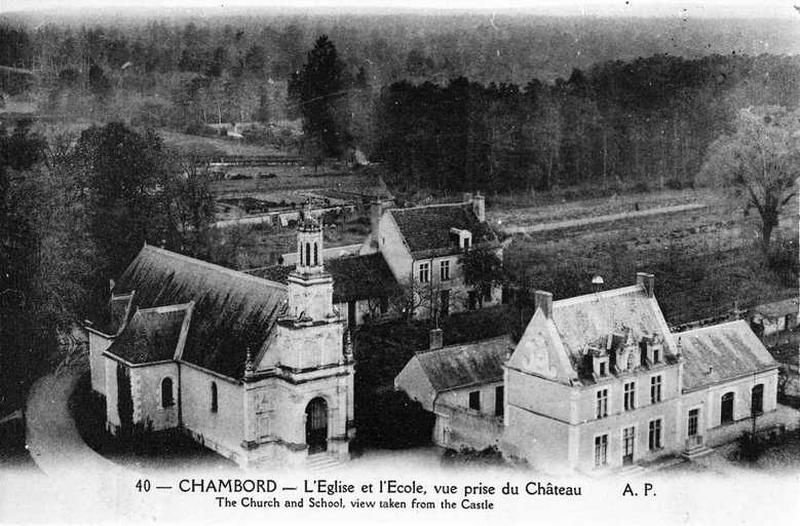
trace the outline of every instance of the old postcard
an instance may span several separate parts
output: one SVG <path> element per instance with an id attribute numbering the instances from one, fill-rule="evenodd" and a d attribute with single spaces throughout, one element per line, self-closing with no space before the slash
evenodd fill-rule
<path id="1" fill-rule="evenodd" d="M 315 1 L 281 4 L 248 0 L 33 2 L 0 0 L 0 523 L 370 523 L 715 524 L 791 523 L 800 519 L 800 443 L 798 191 L 800 176 L 800 11 L 785 1 L 448 1 Z"/>

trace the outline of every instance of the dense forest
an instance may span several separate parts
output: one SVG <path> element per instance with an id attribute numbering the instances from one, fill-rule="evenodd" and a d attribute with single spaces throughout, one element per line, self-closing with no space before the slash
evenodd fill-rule
<path id="1" fill-rule="evenodd" d="M 120 120 L 135 126 L 164 127 L 191 133 L 213 133 L 208 124 L 252 122 L 267 128 L 252 137 L 311 155 L 339 155 L 357 148 L 373 160 L 384 160 L 396 184 L 445 191 L 466 189 L 543 189 L 584 184 L 651 188 L 691 186 L 710 143 L 731 128 L 735 113 L 743 107 L 773 105 L 795 108 L 800 94 L 800 59 L 775 53 L 796 51 L 791 27 L 780 22 L 759 20 L 615 19 L 458 15 L 450 18 L 407 15 L 403 17 L 239 17 L 150 21 L 133 18 L 103 25 L 43 23 L 21 16 L 0 25 L 1 64 L 34 71 L 35 75 L 5 74 L 2 90 L 9 94 L 24 92 L 36 102 L 40 113 L 58 119 Z M 333 50 L 336 88 L 324 97 L 335 97 L 335 109 L 324 124 L 309 122 L 291 82 L 298 80 L 316 40 L 324 33 Z M 321 149 L 286 129 L 301 116 L 306 125 L 337 127 L 338 144 L 327 141 Z M 318 91 L 319 78 L 304 85 Z"/>
<path id="2" fill-rule="evenodd" d="M 605 62 L 584 71 L 575 69 L 567 80 L 557 79 L 554 85 L 533 81 L 522 87 L 512 84 L 479 84 L 460 77 L 445 85 L 396 83 L 383 89 L 379 97 L 374 157 L 386 161 L 397 182 L 441 190 L 482 189 L 498 191 L 509 188 L 547 190 L 557 187 L 591 184 L 596 187 L 679 188 L 693 185 L 710 143 L 723 134 L 730 132 L 738 109 L 753 106 L 782 106 L 793 110 L 800 100 L 800 60 L 796 57 L 749 57 L 716 55 L 692 60 L 659 54 L 642 60 Z"/>

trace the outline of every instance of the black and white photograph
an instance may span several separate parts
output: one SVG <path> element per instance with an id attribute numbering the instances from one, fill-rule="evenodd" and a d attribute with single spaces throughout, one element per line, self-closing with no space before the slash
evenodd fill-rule
<path id="1" fill-rule="evenodd" d="M 800 521 L 800 197 L 800 6 L 784 0 L 513 0 L 347 1 L 173 0 L 0 0 L 0 524 L 208 524 L 378 524 L 456 523 L 755 525 Z"/>

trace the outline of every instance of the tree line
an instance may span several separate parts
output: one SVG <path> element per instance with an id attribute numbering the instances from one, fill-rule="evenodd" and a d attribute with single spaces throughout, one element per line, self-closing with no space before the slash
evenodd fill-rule
<path id="1" fill-rule="evenodd" d="M 740 107 L 773 105 L 793 109 L 800 99 L 800 61 L 795 57 L 711 56 L 693 60 L 666 55 L 658 55 L 629 62 L 616 61 L 600 64 L 585 71 L 575 69 L 568 79 L 547 84 L 534 80 L 522 87 L 515 84 L 481 84 L 461 77 L 444 84 L 398 82 L 381 90 L 376 104 L 374 158 L 385 162 L 397 185 L 447 191 L 482 189 L 492 191 L 512 189 L 539 190 L 582 185 L 606 188 L 678 188 L 694 185 L 710 145 L 720 136 L 733 132 Z"/>

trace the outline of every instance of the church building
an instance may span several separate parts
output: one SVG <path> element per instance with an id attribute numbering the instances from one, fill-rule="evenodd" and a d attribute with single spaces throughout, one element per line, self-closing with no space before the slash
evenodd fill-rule
<path id="1" fill-rule="evenodd" d="M 349 457 L 349 444 L 355 433 L 353 418 L 353 353 L 345 323 L 333 305 L 333 279 L 324 267 L 322 226 L 308 213 L 299 225 L 297 242 L 298 262 L 282 284 L 146 245 L 112 288 L 108 321 L 89 325 L 92 388 L 105 397 L 107 428 L 114 433 L 136 428 L 150 430 L 179 429 L 218 453 L 246 467 L 301 465 L 322 455 L 338 461 Z"/>

